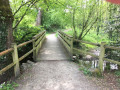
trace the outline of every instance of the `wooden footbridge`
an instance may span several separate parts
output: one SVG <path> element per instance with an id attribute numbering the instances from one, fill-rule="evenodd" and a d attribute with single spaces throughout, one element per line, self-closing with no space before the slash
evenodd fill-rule
<path id="1" fill-rule="evenodd" d="M 58 31 L 58 37 L 61 42 L 66 49 L 62 49 L 62 50 L 60 49 L 64 47 L 59 46 L 59 44 L 57 43 L 59 43 L 56 38 L 52 38 L 55 39 L 56 39 L 56 41 L 54 40 L 54 41 L 57 42 L 55 45 L 54 42 L 50 41 L 49 40 L 49 36 L 47 39 L 47 44 L 46 42 L 43 46 L 43 42 L 46 41 L 46 31 L 43 31 L 41 32 L 37 35 L 36 35 L 31 39 L 33 40 L 28 41 L 18 45 L 15 43 L 12 44 L 12 48 L 9 49 L 2 52 L 0 52 L 0 56 L 6 55 L 7 54 L 11 52 L 12 52 L 13 63 L 10 64 L 1 70 L 0 71 L 0 75 L 4 74 L 6 71 L 13 67 L 14 67 L 14 71 L 15 77 L 19 75 L 20 73 L 20 68 L 19 64 L 21 60 L 22 61 L 25 58 L 32 53 L 33 53 L 33 58 L 35 61 L 46 60 L 65 60 L 72 59 L 73 54 L 76 54 L 77 51 L 77 54 L 88 54 L 94 57 L 99 58 L 99 69 L 102 73 L 103 71 L 103 63 L 104 59 L 106 61 L 120 65 L 120 62 L 114 60 L 108 59 L 104 57 L 105 55 L 105 50 L 106 48 L 120 50 L 120 48 L 118 47 L 108 46 L 103 42 L 100 44 L 88 42 L 75 39 L 71 36 L 68 35 L 61 31 Z M 77 48 L 73 47 L 73 42 L 79 42 L 83 43 L 97 46 L 101 48 L 100 55 L 98 56 L 92 54 L 88 52 L 83 51 Z M 19 56 L 18 54 L 18 50 L 19 48 L 24 46 L 30 43 L 31 43 L 33 44 L 33 48 L 28 52 L 21 57 L 17 57 Z M 60 51 L 56 53 L 55 51 Z"/>

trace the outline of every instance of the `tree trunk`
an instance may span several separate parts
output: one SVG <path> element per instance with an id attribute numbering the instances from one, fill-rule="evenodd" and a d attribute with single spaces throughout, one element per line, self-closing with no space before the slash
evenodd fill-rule
<path id="1" fill-rule="evenodd" d="M 38 9 L 38 13 L 36 22 L 36 26 L 40 26 L 41 24 L 41 20 L 42 14 L 40 9 Z"/>
<path id="2" fill-rule="evenodd" d="M 10 7 L 9 0 L 0 0 L 0 52 L 5 50 L 6 49 L 10 48 L 11 46 L 11 42 L 12 44 L 14 40 L 13 39 L 13 32 L 12 28 L 13 22 L 13 18 L 12 11 Z M 0 57 L 0 69 L 4 68 L 6 66 L 12 62 L 11 56 L 11 52 L 10 54 L 5 55 L 7 56 Z M 12 68 L 6 72 L 2 75 L 0 77 L 0 83 L 7 80 L 8 79 L 12 76 L 13 76 L 13 70 Z M 4 63 L 1 62 L 4 61 Z"/>
<path id="3" fill-rule="evenodd" d="M 6 37 L 2 38 L 1 36 L 1 41 L 6 42 L 1 44 L 5 44 L 2 46 L 8 46 L 5 48 L 10 48 L 11 46 L 11 42 L 12 44 L 14 40 L 13 39 L 13 32 L 12 28 L 13 22 L 13 18 L 12 11 L 10 7 L 9 0 L 0 0 L 0 27 L 2 27 L 2 29 L 0 29 L 0 32 L 3 33 L 3 32 L 7 34 Z M 4 41 L 5 39 L 6 41 L 7 42 Z"/>

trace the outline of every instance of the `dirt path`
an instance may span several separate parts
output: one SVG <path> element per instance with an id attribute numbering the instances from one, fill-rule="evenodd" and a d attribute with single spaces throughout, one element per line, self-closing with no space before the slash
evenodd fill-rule
<path id="1" fill-rule="evenodd" d="M 96 84 L 92 81 L 90 80 L 79 71 L 79 69 L 78 65 L 68 60 L 69 59 L 69 55 L 68 57 L 67 53 L 63 47 L 55 36 L 56 35 L 52 35 L 48 36 L 43 47 L 40 52 L 38 57 L 39 58 L 37 59 L 42 61 L 38 62 L 35 64 L 28 70 L 19 77 L 16 81 L 19 85 L 15 90 L 109 90 L 109 88 L 105 88 L 105 86 L 100 85 Z"/>

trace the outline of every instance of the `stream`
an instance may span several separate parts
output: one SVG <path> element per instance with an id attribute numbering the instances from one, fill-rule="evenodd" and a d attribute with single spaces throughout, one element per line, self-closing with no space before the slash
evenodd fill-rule
<path id="1" fill-rule="evenodd" d="M 87 67 L 92 68 L 90 69 L 94 68 L 97 68 L 99 63 L 99 59 L 97 58 L 95 58 L 89 55 L 85 55 L 82 59 L 79 59 L 79 62 Z M 104 61 L 103 65 L 103 69 L 104 71 L 107 67 L 108 69 L 108 64 L 111 65 L 109 66 L 110 70 L 118 70 L 118 65 L 116 64 L 111 63 L 106 61 Z M 96 55 L 99 56 L 100 52 L 100 50 L 98 49 L 96 50 L 89 51 L 91 52 L 91 53 Z"/>

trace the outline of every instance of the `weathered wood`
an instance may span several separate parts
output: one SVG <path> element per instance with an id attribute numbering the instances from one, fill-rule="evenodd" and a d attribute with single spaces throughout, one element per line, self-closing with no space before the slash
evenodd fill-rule
<path id="1" fill-rule="evenodd" d="M 90 55 L 97 58 L 100 57 L 96 55 L 89 52 L 83 51 L 77 48 L 73 48 L 74 52 L 76 51 L 81 54 L 85 54 Z M 77 54 L 77 53 L 76 52 L 76 54 Z"/>
<path id="2" fill-rule="evenodd" d="M 74 37 L 72 36 L 71 36 L 61 31 L 57 31 L 60 33 L 70 38 Z"/>
<path id="3" fill-rule="evenodd" d="M 120 47 L 109 46 L 105 45 L 105 48 L 113 49 L 118 50 L 120 50 Z"/>
<path id="4" fill-rule="evenodd" d="M 35 37 L 33 37 L 34 41 L 33 42 L 33 47 L 36 47 L 36 50 L 33 51 L 33 57 L 35 61 L 39 50 L 40 49 L 45 38 L 46 32 L 47 31 L 44 31 L 42 32 L 37 36 Z M 36 37 L 37 37 L 37 41 L 36 38 Z M 38 37 L 39 37 L 39 38 L 38 39 Z"/>
<path id="5" fill-rule="evenodd" d="M 14 71 L 15 77 L 19 76 L 20 72 L 19 62 L 18 58 L 18 54 L 17 45 L 16 43 L 13 43 L 12 46 L 14 49 L 13 53 L 12 51 L 13 63 L 15 64 L 14 69 Z"/>
<path id="6" fill-rule="evenodd" d="M 58 31 L 58 37 L 63 44 L 65 48 L 66 48 L 69 53 L 72 59 L 73 53 L 73 37 L 66 34 L 64 32 Z"/>
<path id="7" fill-rule="evenodd" d="M 38 52 L 42 45 L 46 37 L 45 34 L 46 36 L 46 31 L 41 37 L 36 49 L 36 57 L 38 54 Z"/>
<path id="8" fill-rule="evenodd" d="M 33 42 L 33 40 L 29 40 L 31 41 L 28 41 L 18 45 L 17 48 L 23 47 L 24 46 L 28 44 Z"/>
<path id="9" fill-rule="evenodd" d="M 35 43 L 35 39 L 33 37 L 33 60 L 36 61 L 36 48 Z"/>
<path id="10" fill-rule="evenodd" d="M 17 63 L 12 63 L 10 64 L 1 70 L 0 71 L 0 75 L 1 75 L 12 67 Z"/>
<path id="11" fill-rule="evenodd" d="M 19 61 L 23 60 L 25 58 L 33 52 L 36 48 L 35 48 L 31 50 L 25 54 L 21 57 L 20 56 Z"/>
<path id="12" fill-rule="evenodd" d="M 118 61 L 113 60 L 111 59 L 103 58 L 103 60 L 116 64 L 120 65 L 120 62 Z"/>
<path id="13" fill-rule="evenodd" d="M 35 45 L 36 42 L 35 41 L 39 39 L 41 40 L 39 41 L 37 46 L 40 48 L 43 43 L 45 39 L 45 37 L 46 31 L 44 31 L 40 33 L 33 37 L 33 39 L 31 40 L 18 45 L 18 47 L 16 44 L 12 44 L 12 47 L 14 48 L 11 48 L 2 52 L 0 52 L 0 56 L 6 55 L 7 54 L 11 52 L 12 52 L 13 59 L 13 63 L 10 64 L 1 70 L 0 71 L 0 75 L 1 75 L 12 67 L 14 66 L 15 77 L 16 76 L 18 76 L 20 72 L 19 64 L 19 60 L 20 62 L 22 60 L 33 52 L 33 57 L 35 61 L 36 59 L 36 43 Z M 32 43 L 33 41 L 33 49 L 29 51 L 29 52 L 22 56 L 23 57 L 18 58 L 18 53 L 17 48 L 18 48 L 22 47 L 30 43 Z"/>
<path id="14" fill-rule="evenodd" d="M 33 37 L 36 41 L 42 34 L 46 32 L 45 30 L 41 32 Z"/>
<path id="15" fill-rule="evenodd" d="M 39 44 L 44 37 L 46 33 L 44 32 L 35 43 L 36 46 Z"/>
<path id="16" fill-rule="evenodd" d="M 59 36 L 59 38 L 63 44 L 66 49 L 70 52 L 71 51 L 70 46 L 66 43 L 64 39 Z"/>
<path id="17" fill-rule="evenodd" d="M 65 37 L 67 36 L 64 36 L 59 33 L 59 35 L 70 47 L 71 43 L 71 40 L 69 40 Z"/>
<path id="18" fill-rule="evenodd" d="M 103 70 L 103 60 L 105 53 L 105 47 L 104 47 L 106 43 L 105 42 L 101 42 L 100 50 L 99 61 L 99 69 L 101 72 L 102 74 Z"/>
<path id="19" fill-rule="evenodd" d="M 71 46 L 70 44 L 71 48 L 71 58 L 73 58 L 73 36 L 71 39 Z"/>
<path id="20" fill-rule="evenodd" d="M 99 46 L 101 45 L 97 43 L 93 43 L 85 41 L 74 39 L 74 41 L 83 43 L 92 45 Z"/>
<path id="21" fill-rule="evenodd" d="M 7 54 L 13 51 L 13 48 L 9 48 L 11 49 L 8 49 L 4 51 L 0 52 L 0 56 L 6 55 Z"/>

